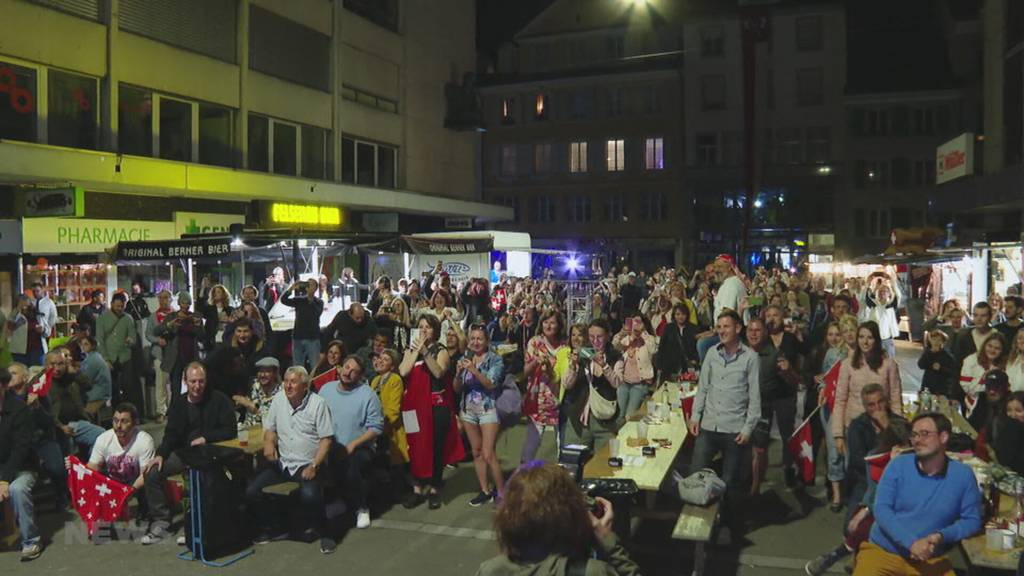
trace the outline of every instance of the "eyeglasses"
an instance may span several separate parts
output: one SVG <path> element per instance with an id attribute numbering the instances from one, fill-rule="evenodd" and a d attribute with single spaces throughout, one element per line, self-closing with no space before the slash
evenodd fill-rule
<path id="1" fill-rule="evenodd" d="M 933 435 L 937 435 L 938 433 L 937 431 L 925 430 L 919 431 L 914 431 L 910 433 L 910 437 L 912 440 L 921 439 L 927 439 Z"/>

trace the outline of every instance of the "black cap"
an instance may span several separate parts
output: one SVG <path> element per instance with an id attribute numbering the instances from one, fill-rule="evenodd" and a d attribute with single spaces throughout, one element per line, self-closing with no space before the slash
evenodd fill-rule
<path id="1" fill-rule="evenodd" d="M 987 390 L 999 390 L 1004 391 L 1009 390 L 1009 380 L 1007 375 L 1004 370 L 994 369 L 987 372 L 984 378 L 984 385 Z"/>

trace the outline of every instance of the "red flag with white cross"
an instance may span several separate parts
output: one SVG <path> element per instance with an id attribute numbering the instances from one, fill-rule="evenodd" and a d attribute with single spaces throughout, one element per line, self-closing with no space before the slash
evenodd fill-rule
<path id="1" fill-rule="evenodd" d="M 809 423 L 810 419 L 808 417 L 787 441 L 787 448 L 794 459 L 794 462 L 804 482 L 809 484 L 814 482 L 815 472 L 813 445 L 811 430 Z"/>
<path id="2" fill-rule="evenodd" d="M 101 521 L 112 522 L 120 517 L 125 504 L 134 491 L 132 487 L 125 485 L 89 468 L 75 456 L 69 456 L 70 466 L 68 477 L 68 487 L 74 507 L 86 525 L 90 535 L 94 533 L 96 523 Z"/>

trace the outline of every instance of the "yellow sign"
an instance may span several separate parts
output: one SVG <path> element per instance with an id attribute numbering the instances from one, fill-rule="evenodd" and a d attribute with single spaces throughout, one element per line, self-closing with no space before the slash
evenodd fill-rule
<path id="1" fill-rule="evenodd" d="M 273 203 L 270 212 L 272 222 L 280 224 L 301 224 L 319 226 L 341 226 L 341 208 L 333 206 L 324 206 L 278 203 Z"/>

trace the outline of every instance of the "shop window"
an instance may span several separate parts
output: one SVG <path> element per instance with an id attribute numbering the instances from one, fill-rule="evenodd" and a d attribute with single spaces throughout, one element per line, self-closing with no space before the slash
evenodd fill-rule
<path id="1" fill-rule="evenodd" d="M 36 105 L 37 95 L 36 70 L 0 62 L 0 139 L 31 141 L 37 141 L 37 110 Z"/>
<path id="2" fill-rule="evenodd" d="M 275 121 L 273 129 L 273 169 L 274 174 L 297 175 L 297 126 Z"/>
<path id="3" fill-rule="evenodd" d="M 270 168 L 269 147 L 270 143 L 269 124 L 269 119 L 265 117 L 256 115 L 250 114 L 248 120 L 248 169 L 256 171 L 269 172 Z"/>
<path id="4" fill-rule="evenodd" d="M 375 149 L 373 145 L 368 143 L 359 142 L 357 145 L 356 168 L 357 178 L 357 184 L 364 186 L 375 186 L 375 181 L 374 175 L 375 167 Z"/>
<path id="5" fill-rule="evenodd" d="M 98 108 L 97 104 L 98 82 L 93 78 L 51 70 L 48 73 L 48 114 L 47 119 L 48 143 L 54 145 L 88 149 L 98 149 Z"/>
<path id="6" fill-rule="evenodd" d="M 122 85 L 119 89 L 118 114 L 119 112 L 118 139 L 120 153 L 144 156 L 152 156 L 152 96 L 151 92 Z"/>
<path id="7" fill-rule="evenodd" d="M 199 104 L 199 163 L 228 167 L 234 167 L 233 128 L 233 111 L 228 108 L 206 104 Z"/>
<path id="8" fill-rule="evenodd" d="M 191 152 L 192 134 L 192 105 L 187 102 L 165 98 L 160 98 L 160 105 L 159 139 L 160 151 L 159 157 L 163 159 L 182 161 L 190 161 L 192 156 Z"/>
<path id="9" fill-rule="evenodd" d="M 384 188 L 396 188 L 396 149 L 388 146 L 378 146 L 377 151 L 378 181 L 376 186 Z"/>
<path id="10" fill-rule="evenodd" d="M 355 142 L 349 138 L 342 138 L 341 178 L 342 182 L 351 183 L 355 183 Z"/>
<path id="11" fill-rule="evenodd" d="M 301 126 L 301 145 L 302 175 L 307 178 L 320 179 L 329 179 L 331 175 L 328 170 L 327 153 L 327 133 L 325 129 L 309 126 Z"/>

